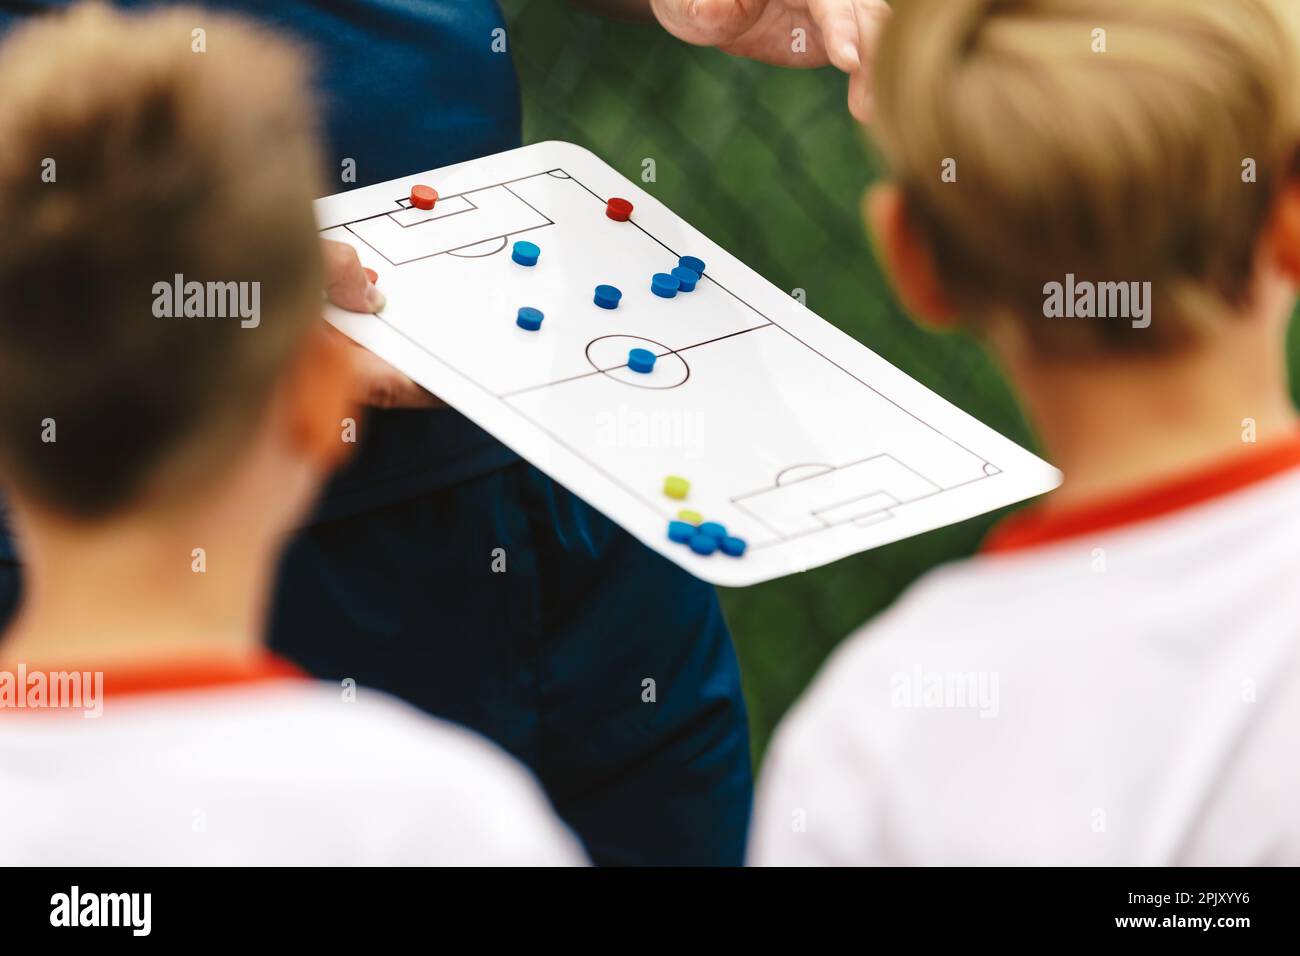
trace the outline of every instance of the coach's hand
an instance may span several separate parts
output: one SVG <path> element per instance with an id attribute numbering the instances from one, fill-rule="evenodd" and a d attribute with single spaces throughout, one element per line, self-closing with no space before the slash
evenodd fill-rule
<path id="1" fill-rule="evenodd" d="M 850 76 L 848 99 L 850 111 L 859 121 L 866 122 L 871 116 L 871 66 L 877 41 L 890 11 L 886 0 L 649 0 L 652 11 L 666 30 L 688 43 L 717 47 L 730 53 L 785 67 L 818 67 L 830 63 Z"/>
<path id="2" fill-rule="evenodd" d="M 346 341 L 346 350 L 351 367 L 354 385 L 353 399 L 359 403 L 380 408 L 430 408 L 445 407 L 441 401 L 370 351 L 360 346 L 331 327 L 330 332 Z M 384 295 L 368 279 L 353 248 L 345 243 L 322 239 L 326 281 L 326 295 L 330 302 L 339 307 L 354 312 L 376 313 L 385 305 Z"/>

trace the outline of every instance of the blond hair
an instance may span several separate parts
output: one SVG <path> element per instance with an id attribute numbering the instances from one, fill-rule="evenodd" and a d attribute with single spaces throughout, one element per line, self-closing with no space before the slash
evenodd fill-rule
<path id="1" fill-rule="evenodd" d="M 1222 307 L 1247 304 L 1257 249 L 1281 185 L 1295 173 L 1300 121 L 1296 36 L 1270 0 L 899 0 L 877 57 L 876 141 L 905 195 L 909 219 L 930 252 L 955 306 L 975 318 L 1001 306 L 1021 316 L 1038 347 L 1055 350 L 1164 348 L 1191 341 Z M 1043 318 L 1044 287 L 1069 275 L 1092 282 L 1151 281 L 1154 302 L 1152 327 L 1138 330 L 1125 322 L 1063 321 Z"/>
<path id="2" fill-rule="evenodd" d="M 0 217 L 8 238 L 0 247 L 0 459 L 4 481 L 50 508 L 79 517 L 102 516 L 130 503 L 169 476 L 178 485 L 214 470 L 261 419 L 270 390 L 319 314 L 321 257 L 311 202 L 321 192 L 315 108 L 309 97 L 307 64 L 296 49 L 259 27 L 192 8 L 126 15 L 106 6 L 84 5 L 65 14 L 36 20 L 10 34 L 0 50 Z M 202 284 L 259 283 L 261 319 L 254 328 L 234 318 L 158 318 L 156 286 L 179 276 Z M 53 443 L 44 432 L 47 421 L 57 429 Z"/>

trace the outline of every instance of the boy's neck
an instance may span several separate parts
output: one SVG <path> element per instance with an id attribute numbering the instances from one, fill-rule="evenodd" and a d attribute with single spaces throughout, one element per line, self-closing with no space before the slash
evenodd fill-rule
<path id="1" fill-rule="evenodd" d="M 260 653 L 267 600 L 277 552 L 270 541 L 248 536 L 247 529 L 210 522 L 179 524 L 152 518 L 83 528 L 40 521 L 37 528 L 19 528 L 24 567 L 23 597 L 16 621 L 0 642 L 0 658 L 12 662 L 117 666 L 199 658 L 242 659 Z"/>
<path id="2" fill-rule="evenodd" d="M 1297 415 L 1288 390 L 1285 363 L 1285 324 L 1259 321 L 1229 327 L 1214 343 L 1165 356 L 1115 357 L 1094 361 L 1064 362 L 1030 358 L 1027 353 L 1007 363 L 1042 438 L 1049 459 L 1065 473 L 1065 482 L 1041 506 L 1051 512 L 1121 495 L 1297 435 Z"/>

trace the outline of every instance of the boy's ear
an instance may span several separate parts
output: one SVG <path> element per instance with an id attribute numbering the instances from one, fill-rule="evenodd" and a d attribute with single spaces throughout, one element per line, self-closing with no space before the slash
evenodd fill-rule
<path id="1" fill-rule="evenodd" d="M 886 182 L 874 185 L 863 195 L 863 214 L 896 293 L 906 309 L 924 325 L 945 329 L 955 326 L 958 319 L 957 311 L 948 299 L 930 253 L 913 230 L 902 191 L 895 184 Z"/>
<path id="2" fill-rule="evenodd" d="M 349 431 L 355 433 L 356 425 L 349 429 L 347 419 L 356 422 L 360 411 L 352 400 L 352 375 L 346 352 L 349 346 L 343 336 L 335 333 L 319 321 L 318 326 L 306 337 L 287 383 L 289 423 L 291 438 L 298 450 L 327 474 L 342 464 L 354 447 L 354 440 L 344 440 Z"/>
<path id="3" fill-rule="evenodd" d="M 1278 258 L 1279 266 L 1293 283 L 1300 285 L 1300 178 L 1292 177 L 1283 188 L 1278 198 L 1272 228 L 1272 244 Z"/>

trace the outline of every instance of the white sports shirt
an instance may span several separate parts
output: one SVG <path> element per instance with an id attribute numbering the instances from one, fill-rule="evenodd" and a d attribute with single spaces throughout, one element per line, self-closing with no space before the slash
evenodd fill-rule
<path id="1" fill-rule="evenodd" d="M 0 709 L 0 865 L 516 865 L 565 865 L 586 863 L 577 841 L 556 817 L 528 771 L 499 749 L 468 731 L 437 721 L 377 691 L 358 688 L 353 702 L 345 702 L 339 687 L 290 675 L 288 666 L 272 662 L 246 673 L 208 672 L 109 674 L 102 716 Z"/>
<path id="2" fill-rule="evenodd" d="M 751 862 L 759 864 L 1074 864 L 1215 865 L 1300 864 L 1300 442 L 1299 438 L 1140 494 L 1059 517 L 1025 515 L 994 531 L 983 555 L 927 574 L 891 609 L 843 644 L 780 729 L 763 769 L 751 839 Z"/>

